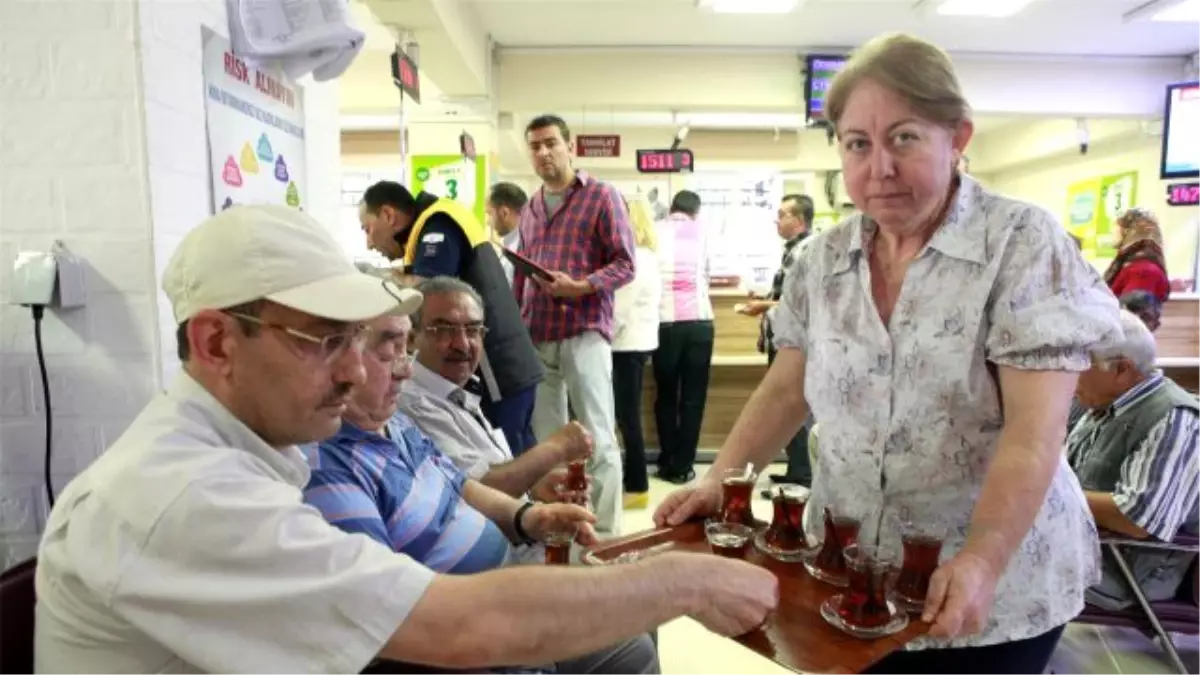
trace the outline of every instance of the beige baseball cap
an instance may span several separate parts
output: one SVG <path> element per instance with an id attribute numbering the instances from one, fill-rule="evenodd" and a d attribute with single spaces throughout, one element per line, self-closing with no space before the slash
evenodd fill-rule
<path id="1" fill-rule="evenodd" d="M 176 322 L 181 324 L 203 310 L 228 308 L 262 298 L 319 318 L 349 322 L 365 321 L 387 314 L 411 314 L 421 305 L 421 293 L 360 272 L 335 239 L 315 220 L 303 212 L 283 205 L 234 206 L 207 220 L 187 234 L 170 260 L 163 276 L 163 290 L 171 301 Z"/>

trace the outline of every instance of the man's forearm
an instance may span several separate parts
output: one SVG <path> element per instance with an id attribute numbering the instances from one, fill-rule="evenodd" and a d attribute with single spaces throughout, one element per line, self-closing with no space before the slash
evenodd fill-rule
<path id="1" fill-rule="evenodd" d="M 699 601 L 694 574 L 687 573 L 689 555 L 665 554 L 634 565 L 585 569 L 534 567 L 514 567 L 475 575 L 439 576 L 427 590 L 380 655 L 409 662 L 471 670 L 502 665 L 552 663 L 596 651 L 644 633 L 661 624 L 692 611 Z"/>
<path id="2" fill-rule="evenodd" d="M 618 258 L 585 278 L 594 291 L 601 290 L 614 291 L 632 281 L 635 275 L 634 267 L 631 259 Z"/>
<path id="3" fill-rule="evenodd" d="M 502 464 L 494 465 L 480 480 L 483 484 L 513 497 L 522 497 L 544 476 L 562 462 L 562 452 L 551 443 L 544 442 L 535 446 L 513 460 Z"/>
<path id="4" fill-rule="evenodd" d="M 1117 505 L 1111 493 L 1092 491 L 1085 491 L 1085 496 L 1094 519 L 1099 527 L 1123 535 L 1138 539 L 1145 539 L 1151 537 L 1150 533 L 1130 520 Z"/>
<path id="5" fill-rule="evenodd" d="M 1018 549 L 1042 506 L 1060 458 L 1059 443 L 1036 441 L 1007 426 L 998 439 L 996 454 L 987 472 L 972 517 L 964 550 L 980 556 L 989 562 L 996 574 L 1002 574 L 1012 554 Z"/>
<path id="6" fill-rule="evenodd" d="M 809 412 L 803 389 L 804 372 L 803 355 L 799 350 L 783 350 L 747 402 L 720 451 L 709 473 L 715 477 L 724 469 L 740 469 L 751 462 L 759 471 L 772 461 L 781 447 L 799 431 Z"/>
<path id="7" fill-rule="evenodd" d="M 473 480 L 468 480 L 464 486 L 463 497 L 467 504 L 481 513 L 499 527 L 511 541 L 517 542 L 517 537 L 514 526 L 514 515 L 523 502 L 504 493 Z"/>

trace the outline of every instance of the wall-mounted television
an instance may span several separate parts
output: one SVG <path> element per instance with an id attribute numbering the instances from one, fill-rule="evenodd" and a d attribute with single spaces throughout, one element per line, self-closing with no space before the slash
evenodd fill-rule
<path id="1" fill-rule="evenodd" d="M 1160 177 L 1164 180 L 1169 180 L 1200 177 L 1200 82 L 1194 81 L 1169 85 L 1167 89 L 1164 119 Z"/>
<path id="2" fill-rule="evenodd" d="M 805 84 L 806 116 L 809 124 L 825 121 L 824 97 L 833 79 L 845 64 L 848 59 L 847 55 L 835 55 L 807 54 L 805 65 Z"/>

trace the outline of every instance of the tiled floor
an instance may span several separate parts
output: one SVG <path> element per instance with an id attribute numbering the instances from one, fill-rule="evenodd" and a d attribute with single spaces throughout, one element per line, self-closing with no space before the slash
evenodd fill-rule
<path id="1" fill-rule="evenodd" d="M 1050 669 L 1057 673 L 1169 673 L 1173 672 L 1164 654 L 1158 646 L 1136 631 L 1088 626 L 1069 625 L 1051 662 Z M 660 657 L 664 673 L 786 673 L 790 672 L 731 641 L 715 636 L 690 619 L 679 619 L 662 627 L 659 632 Z M 629 533 L 651 528 L 653 509 L 676 487 L 651 477 L 651 507 L 643 511 L 625 511 L 622 532 Z M 1195 637 L 1177 635 L 1176 644 L 1191 673 L 1196 673 L 1200 642 Z M 770 503 L 756 496 L 754 511 L 761 518 L 770 519 Z M 768 473 L 780 472 L 783 466 L 769 468 Z M 697 466 L 697 472 L 702 474 L 708 466 Z"/>

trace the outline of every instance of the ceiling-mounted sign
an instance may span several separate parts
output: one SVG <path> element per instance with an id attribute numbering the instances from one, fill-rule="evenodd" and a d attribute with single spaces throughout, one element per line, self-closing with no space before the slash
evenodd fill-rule
<path id="1" fill-rule="evenodd" d="M 420 104 L 420 88 L 418 67 L 414 61 L 397 47 L 390 57 L 393 82 L 402 92 L 409 95 L 416 103 Z"/>
<path id="2" fill-rule="evenodd" d="M 1194 182 L 1169 185 L 1167 189 L 1167 201 L 1169 206 L 1195 206 L 1200 204 L 1200 183 Z"/>
<path id="3" fill-rule="evenodd" d="M 692 172 L 694 168 L 694 157 L 692 151 L 687 149 L 640 149 L 636 151 L 637 169 L 640 173 L 669 173 Z"/>
<path id="4" fill-rule="evenodd" d="M 620 156 L 620 135 L 577 135 L 576 140 L 576 153 L 578 157 L 601 158 L 615 158 Z"/>
<path id="5" fill-rule="evenodd" d="M 472 136 L 465 131 L 464 130 L 460 136 L 460 151 L 463 157 L 472 161 L 475 161 L 477 156 L 475 142 Z"/>

